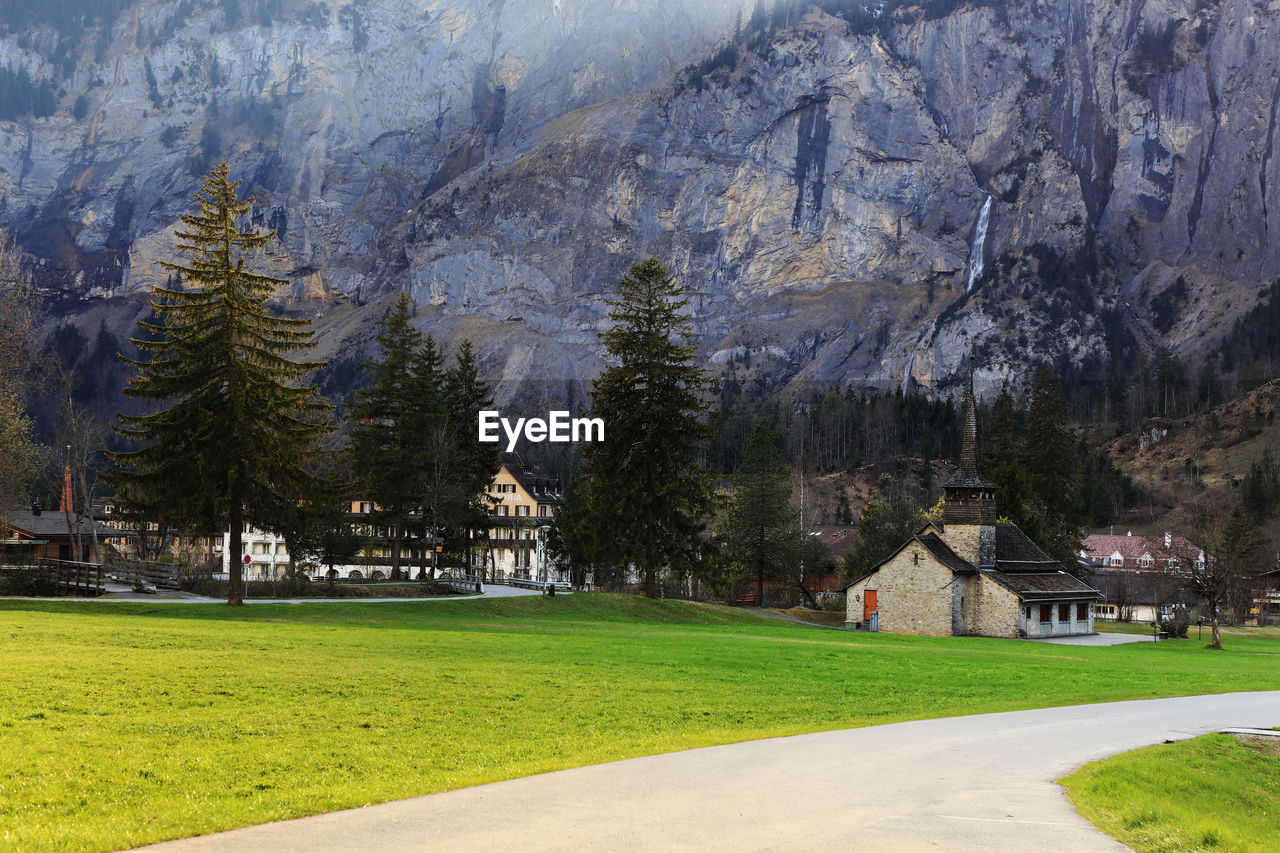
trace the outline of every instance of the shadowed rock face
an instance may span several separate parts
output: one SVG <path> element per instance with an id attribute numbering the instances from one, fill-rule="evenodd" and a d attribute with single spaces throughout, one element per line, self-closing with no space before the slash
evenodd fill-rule
<path id="1" fill-rule="evenodd" d="M 1280 59 L 1280 5 L 1246 1 L 1017 2 L 961 9 L 935 20 L 905 9 L 873 36 L 817 10 L 759 37 L 751 29 L 752 2 L 625 3 L 620 0 L 365 0 L 351 4 L 284 3 L 279 19 L 227 22 L 220 7 L 198 5 L 176 24 L 177 3 L 143 0 L 125 9 L 105 40 L 90 26 L 79 62 L 52 66 L 53 27 L 0 36 L 0 65 L 56 78 L 67 94 L 54 116 L 0 122 L 0 219 L 44 265 L 45 282 L 88 299 L 141 293 L 164 275 L 155 261 L 170 254 L 172 228 L 198 183 L 192 160 L 226 156 L 257 200 L 257 220 L 281 237 L 264 263 L 295 282 L 294 298 L 314 299 L 330 352 L 365 346 L 371 327 L 325 305 L 354 300 L 372 318 L 386 295 L 407 288 L 421 307 L 418 322 L 441 336 L 477 338 L 492 377 L 515 384 L 534 363 L 548 388 L 583 380 L 595 369 L 606 292 L 631 262 L 653 254 L 690 289 L 696 328 L 709 354 L 759 349 L 782 379 L 944 389 L 975 345 L 985 349 L 979 390 L 1042 359 L 1105 360 L 1118 322 L 1137 338 L 1194 350 L 1255 299 L 1256 285 L 1279 275 L 1275 141 Z M 1112 260 L 1069 305 L 1043 286 L 1045 262 L 1020 256 L 1030 246 L 1076 253 L 1090 235 Z M 1145 326 L 1146 305 L 1181 274 L 1191 288 L 1184 312 L 1162 337 Z M 711 56 L 739 31 L 738 56 L 695 76 L 682 70 Z M 1145 35 L 1173 22 L 1171 40 L 1160 55 L 1144 55 Z M 980 257 L 984 272 L 966 298 L 969 267 Z M 989 195 L 985 246 L 972 245 Z M 83 119 L 72 118 L 71 103 L 84 96 Z"/>

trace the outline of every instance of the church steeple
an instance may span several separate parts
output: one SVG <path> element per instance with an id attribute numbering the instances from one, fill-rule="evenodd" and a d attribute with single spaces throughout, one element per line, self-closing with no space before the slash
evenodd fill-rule
<path id="1" fill-rule="evenodd" d="M 996 518 L 994 498 L 996 485 L 982 478 L 978 465 L 978 445 L 976 407 L 971 379 L 964 399 L 964 426 L 959 471 L 944 484 L 944 499 L 943 524 L 994 525 Z"/>
<path id="2" fill-rule="evenodd" d="M 969 481 L 981 481 L 978 470 L 976 408 L 973 392 L 971 379 L 966 393 L 964 407 L 964 426 L 959 470 L 956 477 Z"/>

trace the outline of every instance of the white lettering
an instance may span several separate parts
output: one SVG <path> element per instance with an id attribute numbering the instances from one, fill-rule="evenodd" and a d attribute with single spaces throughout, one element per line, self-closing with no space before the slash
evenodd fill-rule
<path id="1" fill-rule="evenodd" d="M 539 418 L 516 418 L 513 423 L 495 410 L 483 410 L 478 412 L 478 441 L 485 443 L 500 443 L 499 427 L 505 436 L 507 452 L 514 452 L 521 436 L 532 443 L 547 441 L 558 443 L 604 440 L 604 423 L 602 418 L 572 418 L 567 410 L 551 410 L 546 420 Z"/>
<path id="2" fill-rule="evenodd" d="M 572 422 L 572 442 L 585 441 L 604 441 L 604 419 L 598 418 L 589 419 L 585 418 L 575 418 Z M 584 436 L 580 438 L 579 428 L 583 430 Z M 591 437 L 594 429 L 596 438 Z"/>
<path id="3" fill-rule="evenodd" d="M 549 414 L 549 420 L 550 430 L 548 439 L 551 442 L 561 443 L 570 441 L 568 432 L 569 422 L 569 411 L 551 411 Z"/>
<path id="4" fill-rule="evenodd" d="M 497 433 L 499 412 L 492 410 L 483 410 L 478 413 L 478 441 L 484 443 L 495 443 L 499 441 L 499 437 Z"/>
<path id="5" fill-rule="evenodd" d="M 525 418 L 518 418 L 513 429 L 509 421 L 505 418 L 501 418 L 501 424 L 508 438 L 507 452 L 514 452 L 522 429 L 525 423 Z"/>

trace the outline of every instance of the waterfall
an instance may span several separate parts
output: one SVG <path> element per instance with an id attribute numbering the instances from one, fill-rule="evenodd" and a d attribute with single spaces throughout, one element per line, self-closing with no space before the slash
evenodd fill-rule
<path id="1" fill-rule="evenodd" d="M 970 292 L 973 286 L 981 276 L 984 268 L 984 254 L 988 231 L 989 218 L 993 200 L 993 196 L 988 194 L 980 213 L 976 227 L 974 240 L 970 255 L 969 273 L 966 286 L 966 293 Z"/>
<path id="2" fill-rule="evenodd" d="M 908 392 L 908 388 L 915 355 L 914 347 L 909 354 L 901 385 L 900 396 L 905 397 Z"/>

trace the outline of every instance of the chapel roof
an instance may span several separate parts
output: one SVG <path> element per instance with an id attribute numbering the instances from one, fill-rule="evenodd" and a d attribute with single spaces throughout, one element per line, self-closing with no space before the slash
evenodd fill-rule
<path id="1" fill-rule="evenodd" d="M 1024 601 L 1032 601 L 1066 599 L 1100 599 L 1102 594 L 1077 578 L 1062 570 L 1050 572 L 1027 572 L 1009 573 L 998 571 L 988 572 L 984 574 L 1016 594 Z"/>

